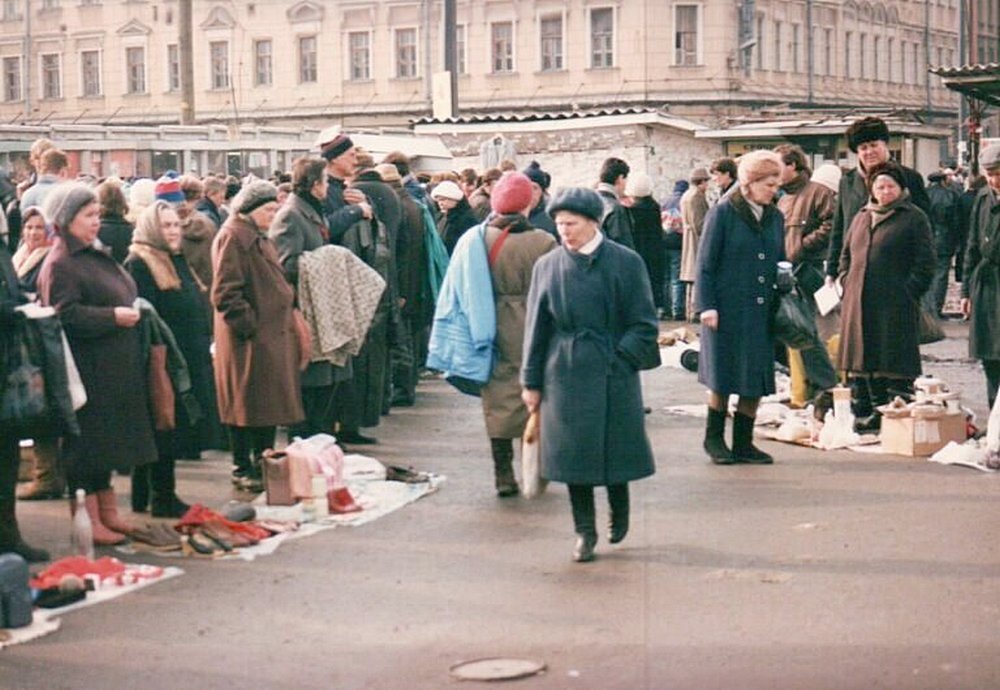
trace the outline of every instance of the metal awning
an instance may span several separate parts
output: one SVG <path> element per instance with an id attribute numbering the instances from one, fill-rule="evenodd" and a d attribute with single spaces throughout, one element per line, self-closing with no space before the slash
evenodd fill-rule
<path id="1" fill-rule="evenodd" d="M 944 67 L 934 68 L 929 71 L 941 78 L 944 86 L 949 89 L 994 106 L 1000 106 L 1000 63 L 966 65 L 959 67 Z"/>

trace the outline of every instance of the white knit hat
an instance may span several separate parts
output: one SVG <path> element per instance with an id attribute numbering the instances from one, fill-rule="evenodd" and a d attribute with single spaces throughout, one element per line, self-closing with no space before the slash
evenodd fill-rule
<path id="1" fill-rule="evenodd" d="M 432 190 L 431 195 L 433 199 L 444 198 L 459 201 L 464 197 L 462 190 L 453 182 L 449 180 L 444 180 L 436 185 Z"/>
<path id="2" fill-rule="evenodd" d="M 842 175 L 842 169 L 838 166 L 832 163 L 825 163 L 816 168 L 811 177 L 811 181 L 822 184 L 836 193 L 838 191 L 840 179 Z"/>
<path id="3" fill-rule="evenodd" d="M 651 196 L 652 192 L 652 181 L 649 175 L 643 172 L 631 172 L 626 180 L 625 195 L 633 198 Z"/>

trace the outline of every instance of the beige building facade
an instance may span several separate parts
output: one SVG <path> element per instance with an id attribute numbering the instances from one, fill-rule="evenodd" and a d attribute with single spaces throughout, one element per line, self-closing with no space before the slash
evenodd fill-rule
<path id="1" fill-rule="evenodd" d="M 457 0 L 458 95 L 461 113 L 641 106 L 657 107 L 713 125 L 727 117 L 781 104 L 816 109 L 894 106 L 926 112 L 939 121 L 957 121 L 958 97 L 942 87 L 926 67 L 958 63 L 959 0 L 755 0 Z M 194 112 L 197 123 L 315 126 L 339 121 L 349 127 L 401 126 L 432 113 L 432 76 L 444 68 L 443 0 L 252 0 L 237 2 L 193 1 Z M 0 0 L 0 119 L 9 123 L 165 124 L 178 122 L 181 107 L 178 0 Z M 995 0 L 974 0 L 978 55 L 985 61 L 1000 61 L 1000 4 Z"/>

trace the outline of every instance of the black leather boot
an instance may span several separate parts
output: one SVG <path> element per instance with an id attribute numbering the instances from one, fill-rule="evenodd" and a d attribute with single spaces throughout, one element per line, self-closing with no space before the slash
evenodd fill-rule
<path id="1" fill-rule="evenodd" d="M 588 562 L 594 560 L 595 556 L 594 551 L 597 541 L 597 537 L 593 487 L 588 485 L 568 485 L 575 530 L 577 537 L 573 552 L 573 561 L 578 562 Z"/>
<path id="2" fill-rule="evenodd" d="M 32 563 L 46 561 L 50 558 L 48 552 L 32 547 L 23 541 L 17 524 L 15 510 L 15 497 L 18 469 L 18 439 L 13 436 L 0 435 L 0 553 L 13 552 Z"/>
<path id="3" fill-rule="evenodd" d="M 511 439 L 491 438 L 491 450 L 494 467 L 495 485 L 498 497 L 508 497 L 515 496 L 520 492 L 513 469 L 513 444 Z"/>
<path id="4" fill-rule="evenodd" d="M 609 532 L 608 538 L 610 543 L 616 544 L 622 541 L 628 533 L 629 527 L 630 500 L 628 484 L 607 485 L 607 492 L 610 509 Z"/>
<path id="5" fill-rule="evenodd" d="M 726 465 L 735 463 L 733 455 L 725 443 L 724 434 L 727 414 L 725 410 L 717 410 L 709 406 L 705 437 L 703 447 L 714 464 Z"/>
<path id="6" fill-rule="evenodd" d="M 162 459 L 150 465 L 151 509 L 151 517 L 162 518 L 181 518 L 186 512 L 191 507 L 176 496 L 175 464 L 173 460 Z"/>
<path id="7" fill-rule="evenodd" d="M 773 457 L 755 447 L 752 442 L 755 419 L 739 413 L 735 414 L 733 428 L 733 460 L 738 463 L 761 464 L 773 464 Z"/>
<path id="8" fill-rule="evenodd" d="M 149 507 L 150 485 L 150 464 L 134 466 L 131 471 L 131 492 L 130 501 L 132 511 L 136 513 L 146 513 Z"/>

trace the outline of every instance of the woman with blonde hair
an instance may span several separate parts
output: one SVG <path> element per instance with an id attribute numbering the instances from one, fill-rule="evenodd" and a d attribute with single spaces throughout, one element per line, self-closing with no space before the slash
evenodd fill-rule
<path id="1" fill-rule="evenodd" d="M 698 253 L 695 294 L 702 325 L 698 378 L 709 390 L 708 417 L 704 447 L 714 464 L 738 463 L 771 464 L 774 458 L 753 446 L 752 438 L 757 408 L 761 397 L 774 392 L 774 338 L 771 318 L 776 298 L 777 263 L 784 260 L 784 219 L 773 202 L 780 185 L 781 159 L 772 151 L 755 151 L 742 156 L 738 165 L 738 186 L 708 212 Z M 724 438 L 728 400 L 731 393 L 740 396 L 733 426 L 732 451 L 727 447 Z"/>

